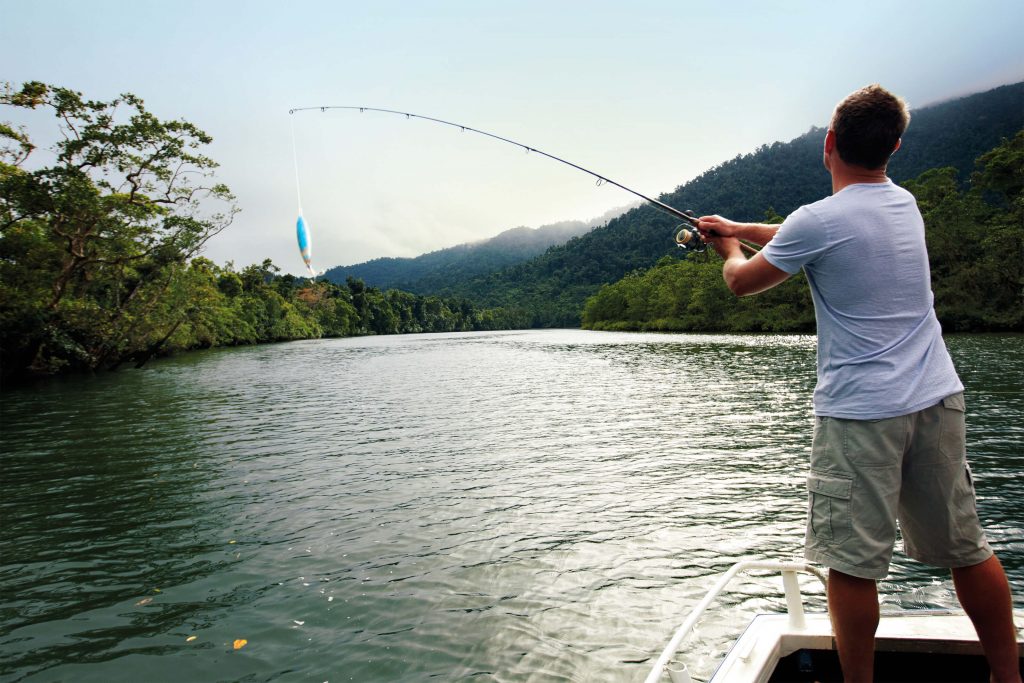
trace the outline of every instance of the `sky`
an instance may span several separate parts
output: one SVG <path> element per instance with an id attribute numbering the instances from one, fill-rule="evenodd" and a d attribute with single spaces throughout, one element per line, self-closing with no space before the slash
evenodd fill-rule
<path id="1" fill-rule="evenodd" d="M 362 106 L 413 112 L 488 131 L 569 160 L 651 197 L 670 192 L 708 169 L 769 142 L 791 140 L 814 126 L 826 126 L 835 103 L 856 88 L 878 82 L 918 107 L 1024 79 L 1024 3 L 1020 0 L 861 0 L 855 3 L 809 1 L 565 0 L 314 1 L 210 0 L 0 0 L 0 80 L 16 85 L 31 79 L 78 90 L 90 99 L 108 100 L 126 92 L 137 94 L 160 119 L 188 119 L 215 138 L 204 152 L 220 164 L 216 177 L 235 193 L 240 211 L 231 226 L 208 243 L 204 256 L 238 268 L 270 258 L 283 272 L 304 273 L 294 234 L 299 203 L 312 232 L 313 262 L 319 270 L 381 257 L 408 257 L 493 236 L 509 228 L 591 219 L 634 202 L 633 195 L 556 162 L 488 138 L 416 119 L 338 110 L 288 113 L 299 107 Z M 2 107 L 0 120 L 19 123 L 8 107 Z M 44 140 L 47 131 L 28 129 L 29 135 Z M 715 213 L 713 206 L 695 206 L 697 213 Z"/>

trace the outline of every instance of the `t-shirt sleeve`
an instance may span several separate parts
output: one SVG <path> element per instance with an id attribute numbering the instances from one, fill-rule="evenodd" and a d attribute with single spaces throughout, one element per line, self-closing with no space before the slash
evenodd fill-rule
<path id="1" fill-rule="evenodd" d="M 798 209 L 788 216 L 772 239 L 766 244 L 761 253 L 770 264 L 792 275 L 798 272 L 804 266 L 812 262 L 825 251 L 827 240 L 825 227 L 815 214 L 805 206 Z"/>

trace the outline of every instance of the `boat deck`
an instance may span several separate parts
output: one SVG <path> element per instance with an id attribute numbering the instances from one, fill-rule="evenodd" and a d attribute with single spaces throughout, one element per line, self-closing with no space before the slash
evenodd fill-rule
<path id="1" fill-rule="evenodd" d="M 977 636 L 969 619 L 962 613 L 939 611 L 918 611 L 882 615 L 876 637 L 876 681 L 924 682 L 987 681 L 989 673 Z M 785 681 L 841 681 L 842 677 L 827 614 L 806 614 L 803 629 L 793 629 L 787 614 L 756 616 L 711 678 L 713 683 L 748 682 L 779 683 Z M 1024 624 L 1024 616 L 1017 614 L 1018 632 Z M 1024 657 L 1024 642 L 1019 646 Z"/>

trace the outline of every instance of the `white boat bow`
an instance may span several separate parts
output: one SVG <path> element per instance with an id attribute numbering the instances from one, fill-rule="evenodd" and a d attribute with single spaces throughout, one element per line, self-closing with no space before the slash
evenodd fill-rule
<path id="1" fill-rule="evenodd" d="M 800 562 L 747 561 L 734 564 L 711 588 L 673 635 L 647 676 L 644 683 L 659 683 L 667 673 L 672 683 L 691 683 L 692 678 L 685 663 L 677 658 L 681 646 L 713 602 L 739 573 L 762 570 L 782 572 L 787 609 L 785 614 L 764 614 L 754 617 L 710 678 L 708 683 L 763 683 L 783 681 L 816 681 L 841 680 L 831 624 L 826 613 L 805 613 L 801 591 L 797 578 L 800 573 L 812 574 L 826 585 L 826 576 L 820 569 Z M 876 636 L 876 670 L 880 680 L 930 681 L 988 680 L 987 666 L 973 625 L 963 612 L 949 610 L 911 610 L 882 613 Z M 1019 652 L 1024 658 L 1024 613 L 1015 610 Z"/>

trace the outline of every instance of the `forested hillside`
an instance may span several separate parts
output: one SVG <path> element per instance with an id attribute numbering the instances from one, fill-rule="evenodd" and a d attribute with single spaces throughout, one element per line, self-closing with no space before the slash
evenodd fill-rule
<path id="1" fill-rule="evenodd" d="M 413 258 L 381 258 L 349 266 L 338 266 L 324 271 L 323 278 L 342 285 L 348 278 L 361 279 L 368 285 L 386 289 L 397 288 L 416 293 L 430 293 L 446 287 L 450 282 L 464 280 L 500 270 L 536 257 L 552 246 L 564 243 L 573 237 L 582 235 L 596 226 L 603 225 L 625 212 L 626 208 L 616 208 L 590 221 L 566 221 L 534 228 L 519 227 L 504 231 L 493 238 L 442 249 Z"/>
<path id="2" fill-rule="evenodd" d="M 465 297 L 483 306 L 521 306 L 531 311 L 534 326 L 578 326 L 583 302 L 603 284 L 614 282 L 632 271 L 649 269 L 664 256 L 673 254 L 676 220 L 648 206 L 641 206 L 597 229 L 553 248 L 531 261 L 482 276 L 450 282 L 434 293 Z M 821 198 L 830 192 L 829 176 L 821 164 L 821 149 L 825 130 L 816 128 L 787 143 L 765 144 L 750 154 L 739 156 L 712 169 L 659 199 L 673 206 L 702 213 L 719 213 L 741 221 L 761 220 L 769 209 L 784 216 L 800 205 Z M 1024 127 L 1024 82 L 911 112 L 913 117 L 902 147 L 891 163 L 890 174 L 897 182 L 913 178 L 930 169 L 953 166 L 962 185 L 970 176 L 975 159 Z"/>
<path id="3" fill-rule="evenodd" d="M 397 288 L 412 292 L 428 292 L 442 287 L 450 280 L 465 279 L 501 269 L 537 256 L 553 245 L 562 243 L 591 229 L 592 225 L 579 221 L 568 221 L 534 229 L 525 227 L 514 228 L 503 232 L 493 238 L 479 242 L 463 244 L 435 251 L 413 258 L 380 258 L 350 266 L 340 266 L 328 269 L 322 274 L 325 280 L 342 284 L 349 278 L 361 279 L 369 285 L 384 288 Z"/>
<path id="4" fill-rule="evenodd" d="M 1024 131 L 980 157 L 968 187 L 961 190 L 954 167 L 929 170 L 903 184 L 915 195 L 924 217 L 937 315 L 945 331 L 1022 331 L 1024 325 L 1024 179 Z M 585 303 L 582 326 L 592 329 L 615 330 L 813 332 L 816 324 L 808 285 L 802 273 L 755 297 L 737 298 L 728 290 L 721 275 L 721 261 L 707 252 L 681 260 L 666 256 L 647 271 L 637 271 L 612 284 L 605 285 Z"/>

